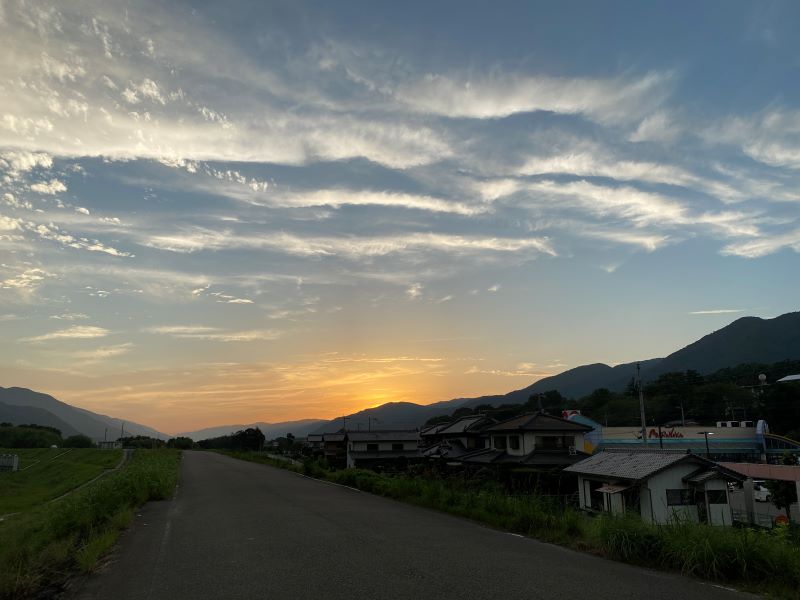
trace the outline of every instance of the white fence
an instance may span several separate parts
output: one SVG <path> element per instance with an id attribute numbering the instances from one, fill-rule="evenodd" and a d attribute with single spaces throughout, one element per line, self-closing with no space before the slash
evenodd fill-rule
<path id="1" fill-rule="evenodd" d="M 0 471 L 17 471 L 19 468 L 19 459 L 18 455 L 14 454 L 0 454 Z"/>

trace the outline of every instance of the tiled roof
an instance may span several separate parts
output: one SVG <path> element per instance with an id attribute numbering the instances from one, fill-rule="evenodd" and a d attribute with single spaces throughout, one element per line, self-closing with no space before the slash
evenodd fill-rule
<path id="1" fill-rule="evenodd" d="M 362 431 L 348 432 L 348 440 L 353 441 L 361 442 L 368 441 L 419 441 L 419 432 L 415 430 L 413 431 L 403 430 L 401 431 L 376 431 L 368 432 Z"/>
<path id="2" fill-rule="evenodd" d="M 438 434 L 443 435 L 458 433 L 463 433 L 471 430 L 474 426 L 478 425 L 483 421 L 491 422 L 491 420 L 482 415 L 474 415 L 472 416 L 463 417 L 449 424 L 437 432 Z"/>
<path id="3" fill-rule="evenodd" d="M 589 426 L 542 413 L 534 413 L 518 416 L 498 423 L 485 429 L 488 432 L 523 431 L 544 431 L 587 432 L 593 429 Z"/>
<path id="4" fill-rule="evenodd" d="M 657 473 L 678 463 L 686 461 L 696 462 L 702 464 L 714 465 L 715 464 L 696 455 L 683 452 L 655 451 L 602 451 L 565 469 L 565 471 L 585 475 L 594 475 L 636 481 L 646 479 Z"/>
<path id="5" fill-rule="evenodd" d="M 345 434 L 341 433 L 324 433 L 323 436 L 323 442 L 343 442 L 345 438 Z"/>

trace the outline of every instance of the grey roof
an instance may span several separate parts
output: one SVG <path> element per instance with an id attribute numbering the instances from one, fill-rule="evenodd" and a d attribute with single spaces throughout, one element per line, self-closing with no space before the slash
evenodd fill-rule
<path id="1" fill-rule="evenodd" d="M 348 432 L 348 437 L 350 441 L 356 441 L 360 442 L 369 441 L 419 441 L 419 432 L 415 430 L 411 431 L 407 430 L 399 430 L 397 431 L 370 431 L 372 432 L 362 431 Z"/>
<path id="2" fill-rule="evenodd" d="M 307 436 L 306 441 L 311 442 L 322 441 L 323 439 L 323 434 L 310 434 L 308 435 Z"/>
<path id="3" fill-rule="evenodd" d="M 585 475 L 593 475 L 635 481 L 644 480 L 676 464 L 686 461 L 696 462 L 700 464 L 714 465 L 714 463 L 696 455 L 683 452 L 655 451 L 601 451 L 565 469 L 565 471 Z"/>
<path id="4" fill-rule="evenodd" d="M 521 415 L 496 424 L 483 430 L 490 433 L 499 432 L 540 431 L 576 433 L 574 432 L 587 432 L 592 430 L 593 428 L 589 426 L 550 415 L 538 413 Z"/>
<path id="5" fill-rule="evenodd" d="M 437 433 L 451 424 L 448 422 L 446 423 L 442 423 L 430 426 L 421 430 L 420 433 L 421 436 L 429 436 L 439 434 Z"/>
<path id="6" fill-rule="evenodd" d="M 437 432 L 439 435 L 458 434 L 465 433 L 470 431 L 475 427 L 480 425 L 482 421 L 492 422 L 492 420 L 482 415 L 473 415 L 461 418 L 448 424 Z"/>
<path id="7" fill-rule="evenodd" d="M 324 433 L 323 436 L 323 442 L 343 442 L 345 439 L 345 434 L 341 433 Z"/>
<path id="8" fill-rule="evenodd" d="M 427 457 L 438 458 L 457 458 L 469 452 L 464 446 L 461 441 L 457 439 L 443 441 L 425 449 L 424 448 L 423 455 Z"/>

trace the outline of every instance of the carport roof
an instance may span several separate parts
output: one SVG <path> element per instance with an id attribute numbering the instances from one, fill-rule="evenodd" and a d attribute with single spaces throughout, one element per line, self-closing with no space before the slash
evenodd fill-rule
<path id="1" fill-rule="evenodd" d="M 745 463 L 722 462 L 721 465 L 728 469 L 741 474 L 749 478 L 761 480 L 800 481 L 800 466 Z"/>

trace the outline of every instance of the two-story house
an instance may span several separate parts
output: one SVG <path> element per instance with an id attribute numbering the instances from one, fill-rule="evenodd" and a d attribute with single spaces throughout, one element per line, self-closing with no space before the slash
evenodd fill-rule
<path id="1" fill-rule="evenodd" d="M 583 436 L 593 429 L 589 426 L 538 412 L 519 416 L 485 427 L 481 432 L 489 437 L 489 447 L 471 452 L 460 457 L 462 463 L 475 465 L 500 464 L 559 469 L 572 464 L 587 456 L 583 451 Z"/>
<path id="2" fill-rule="evenodd" d="M 419 430 L 399 430 L 397 431 L 351 431 L 347 433 L 347 467 L 370 468 L 403 468 L 410 462 L 415 462 L 421 459 Z"/>
<path id="3" fill-rule="evenodd" d="M 449 423 L 437 426 L 435 433 L 431 432 L 426 436 L 428 440 L 435 439 L 435 443 L 428 444 L 424 451 L 425 456 L 431 458 L 438 458 L 451 460 L 478 449 L 483 449 L 489 446 L 490 438 L 485 432 L 485 428 L 496 422 L 492 419 L 483 415 L 470 415 L 455 420 Z"/>

